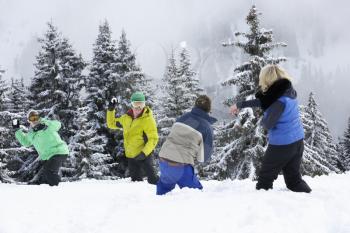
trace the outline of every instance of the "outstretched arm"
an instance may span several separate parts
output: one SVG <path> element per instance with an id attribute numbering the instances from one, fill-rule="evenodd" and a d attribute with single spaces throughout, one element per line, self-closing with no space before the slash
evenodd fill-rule
<path id="1" fill-rule="evenodd" d="M 28 134 L 23 132 L 22 129 L 20 129 L 16 131 L 15 136 L 18 141 L 19 141 L 22 146 L 26 147 L 30 147 L 32 144 L 31 140 L 29 139 Z"/>
<path id="2" fill-rule="evenodd" d="M 239 109 L 250 107 L 261 107 L 261 101 L 258 99 L 252 99 L 254 100 L 250 100 L 237 102 L 237 104 L 236 104 Z"/>

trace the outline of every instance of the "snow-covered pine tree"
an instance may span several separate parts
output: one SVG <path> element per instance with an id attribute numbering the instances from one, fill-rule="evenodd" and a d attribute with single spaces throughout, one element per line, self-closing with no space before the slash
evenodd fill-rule
<path id="1" fill-rule="evenodd" d="M 86 121 L 81 121 L 85 124 L 81 125 L 79 134 L 83 137 L 80 139 L 75 137 L 74 141 L 84 143 L 83 141 L 90 142 L 85 144 L 84 152 L 77 163 L 77 168 L 85 167 L 83 172 L 87 177 L 101 179 L 107 178 L 113 176 L 120 176 L 114 172 L 117 168 L 118 164 L 115 158 L 119 155 L 123 154 L 122 145 L 120 138 L 120 134 L 107 129 L 106 124 L 106 110 L 110 99 L 114 97 L 119 97 L 123 99 L 122 94 L 120 91 L 124 83 L 120 83 L 120 77 L 117 71 L 117 53 L 116 42 L 112 39 L 110 27 L 106 20 L 99 27 L 99 33 L 93 47 L 93 56 L 92 63 L 90 67 L 90 72 L 86 80 L 86 89 L 87 95 L 84 101 L 84 106 L 83 110 L 86 111 Z M 126 107 L 118 106 L 118 112 Z M 71 147 L 80 148 L 74 146 Z"/>
<path id="2" fill-rule="evenodd" d="M 340 163 L 336 147 L 329 130 L 328 125 L 326 121 L 319 110 L 312 91 L 309 96 L 308 103 L 306 107 L 301 106 L 301 116 L 305 132 L 305 150 L 303 158 L 302 169 L 302 174 L 313 176 L 318 175 L 327 174 L 331 172 L 339 172 Z"/>
<path id="3" fill-rule="evenodd" d="M 14 104 L 12 102 L 12 98 L 13 88 L 12 90 L 13 84 L 10 89 L 7 84 L 2 78 L 2 74 L 5 72 L 0 69 L 0 102 L 1 106 L 0 115 L 0 175 L 0 181 L 5 182 L 13 182 L 18 175 L 19 171 L 27 157 L 27 156 L 31 154 L 31 150 L 24 148 L 20 148 L 14 136 L 15 131 L 12 127 L 12 119 L 21 119 L 23 116 L 23 114 L 9 112 Z"/>
<path id="4" fill-rule="evenodd" d="M 7 96 L 7 92 L 9 88 L 8 85 L 4 79 L 3 81 L 3 77 L 2 77 L 5 72 L 4 70 L 0 69 L 0 111 L 8 110 L 7 109 L 8 100 Z"/>
<path id="5" fill-rule="evenodd" d="M 120 110 L 125 113 L 130 107 L 130 99 L 132 94 L 136 91 L 142 91 L 146 96 L 148 100 L 152 99 L 153 90 L 150 84 L 151 79 L 146 77 L 139 65 L 137 65 L 136 60 L 136 56 L 131 50 L 131 46 L 130 41 L 126 38 L 126 33 L 123 29 L 118 42 L 117 51 L 117 72 L 118 76 L 117 83 L 111 87 L 116 94 L 121 97 L 122 101 Z"/>
<path id="6" fill-rule="evenodd" d="M 343 170 L 348 171 L 350 170 L 350 119 L 349 117 L 347 128 L 344 133 L 343 137 L 340 140 L 338 146 L 338 151 Z"/>
<path id="7" fill-rule="evenodd" d="M 29 101 L 28 97 L 29 95 L 28 88 L 24 85 L 24 81 L 23 78 L 19 79 L 16 79 L 12 78 L 11 81 L 11 86 L 10 86 L 8 95 L 9 101 L 9 108 L 8 110 L 13 113 L 20 113 L 24 115 L 27 111 L 29 107 Z"/>
<path id="8" fill-rule="evenodd" d="M 76 53 L 67 39 L 62 37 L 55 26 L 51 23 L 48 23 L 48 29 L 43 38 L 39 39 L 41 47 L 35 66 L 35 75 L 32 81 L 30 88 L 31 99 L 33 103 L 31 108 L 41 111 L 47 117 L 60 120 L 62 125 L 61 135 L 65 141 L 69 142 L 69 138 L 74 135 L 76 129 L 75 122 L 77 106 L 79 106 L 79 96 L 84 78 L 82 72 L 86 65 L 81 56 Z"/>
<path id="9" fill-rule="evenodd" d="M 161 111 L 159 115 L 159 120 L 158 125 L 160 136 L 160 146 L 166 137 L 170 133 L 170 129 L 173 124 L 176 120 L 188 107 L 183 101 L 184 90 L 185 86 L 182 77 L 178 77 L 178 68 L 176 62 L 174 50 L 172 48 L 167 64 L 164 76 L 162 80 L 162 97 L 163 101 Z"/>
<path id="10" fill-rule="evenodd" d="M 29 88 L 30 94 L 30 98 L 32 102 L 30 108 L 34 109 L 39 110 L 44 113 L 45 117 L 48 114 L 53 115 L 54 111 L 55 99 L 58 99 L 58 94 L 61 94 L 60 89 L 56 89 L 58 80 L 60 79 L 59 74 L 59 64 L 58 66 L 59 49 L 61 41 L 61 36 L 57 30 L 57 29 L 52 23 L 48 23 L 48 29 L 42 38 L 37 39 L 41 45 L 41 49 L 36 57 L 35 70 L 34 76 L 32 80 Z M 55 93 L 56 90 L 59 91 Z"/>
<path id="11" fill-rule="evenodd" d="M 56 89 L 57 97 L 55 104 L 56 104 L 55 111 L 63 126 L 61 131 L 61 135 L 69 144 L 71 138 L 76 132 L 78 128 L 76 121 L 78 117 L 77 113 L 78 107 L 80 104 L 80 93 L 83 87 L 85 79 L 85 76 L 83 75 L 83 71 L 87 65 L 82 58 L 81 54 L 77 54 L 70 43 L 67 38 L 62 38 L 59 49 L 59 58 L 58 62 L 59 70 L 59 75 L 60 76 L 56 77 L 57 83 L 57 91 Z"/>
<path id="12" fill-rule="evenodd" d="M 187 90 L 184 93 L 183 99 L 186 109 L 189 110 L 193 107 L 196 99 L 202 92 L 203 94 L 203 90 L 200 86 L 198 77 L 196 73 L 192 68 L 190 57 L 189 53 L 185 45 L 183 43 L 181 51 L 179 55 L 178 70 L 178 75 L 181 80 L 184 80 L 185 84 Z"/>
<path id="13" fill-rule="evenodd" d="M 266 144 L 266 138 L 265 133 L 259 123 L 262 116 L 262 111 L 258 109 L 251 109 L 243 109 L 235 119 L 220 129 L 216 134 L 216 149 L 212 161 L 201 170 L 200 174 L 208 178 L 223 179 L 229 178 L 233 179 L 254 178 L 256 177 L 256 171 L 259 169 Z M 277 64 L 287 59 L 283 57 L 273 58 L 270 54 L 273 48 L 286 46 L 286 43 L 274 42 L 272 30 L 267 30 L 260 27 L 259 13 L 253 4 L 246 19 L 249 28 L 249 32 L 236 32 L 235 37 L 244 37 L 236 42 L 232 42 L 224 43 L 223 46 L 236 46 L 242 49 L 248 57 L 248 61 L 234 68 L 234 76 L 223 83 L 224 86 L 229 85 L 233 85 L 237 87 L 237 95 L 233 98 L 229 98 L 225 103 L 228 105 L 238 101 L 254 98 L 254 94 L 258 87 L 260 69 L 268 64 Z"/>

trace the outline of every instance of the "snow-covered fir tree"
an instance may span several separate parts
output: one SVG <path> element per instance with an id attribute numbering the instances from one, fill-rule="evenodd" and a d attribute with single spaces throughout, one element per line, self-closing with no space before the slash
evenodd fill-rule
<path id="1" fill-rule="evenodd" d="M 130 99 L 132 94 L 136 91 L 142 91 L 150 102 L 153 97 L 154 90 L 150 85 L 151 79 L 145 75 L 140 67 L 136 62 L 136 56 L 131 50 L 131 46 L 130 41 L 126 38 L 126 33 L 123 29 L 121 35 L 119 39 L 116 53 L 117 55 L 117 72 L 118 76 L 117 83 L 112 87 L 115 93 L 118 93 L 122 100 L 121 107 L 121 111 L 126 112 L 130 107 Z"/>
<path id="2" fill-rule="evenodd" d="M 61 132 L 61 136 L 68 142 L 70 137 L 74 135 L 76 114 L 77 106 L 79 106 L 79 96 L 84 78 L 82 72 L 86 65 L 81 56 L 76 53 L 67 39 L 63 37 L 52 23 L 48 23 L 48 29 L 43 38 L 40 38 L 41 48 L 35 66 L 35 75 L 30 86 L 30 92 L 32 103 L 31 108 L 41 111 L 43 116 L 60 120 L 63 126 Z"/>
<path id="3" fill-rule="evenodd" d="M 9 89 L 8 97 L 9 101 L 9 108 L 8 110 L 13 113 L 20 113 L 25 114 L 27 111 L 29 107 L 29 102 L 30 102 L 28 98 L 29 95 L 28 88 L 25 86 L 23 78 L 19 79 L 16 79 L 12 78 L 11 81 L 11 85 Z"/>
<path id="4" fill-rule="evenodd" d="M 203 91 L 199 84 L 199 80 L 191 65 L 190 56 L 186 46 L 183 46 L 179 54 L 179 60 L 176 61 L 174 48 L 172 49 L 169 57 L 162 82 L 162 90 L 161 97 L 162 101 L 159 116 L 159 129 L 161 137 L 160 144 L 164 141 L 164 139 L 169 133 L 171 127 L 176 120 L 177 117 L 190 110 L 194 105 L 196 99 Z"/>
<path id="5" fill-rule="evenodd" d="M 120 74 L 124 74 L 128 72 L 118 72 L 118 68 L 128 69 L 127 65 L 122 66 L 120 60 L 124 58 L 121 55 L 118 62 L 117 46 L 116 42 L 112 38 L 112 33 L 109 25 L 106 20 L 99 27 L 99 33 L 93 47 L 93 57 L 90 69 L 90 73 L 87 78 L 86 83 L 86 88 L 87 96 L 84 102 L 84 111 L 86 111 L 86 121 L 80 119 L 82 122 L 78 135 L 74 140 L 79 145 L 72 145 L 73 148 L 78 148 L 78 152 L 73 153 L 81 153 L 79 148 L 83 148 L 83 152 L 77 162 L 77 166 L 80 171 L 81 175 L 101 179 L 116 176 L 120 176 L 120 174 L 115 172 L 118 168 L 118 162 L 116 158 L 123 155 L 123 144 L 121 131 L 113 131 L 106 128 L 106 112 L 109 100 L 115 97 L 121 99 L 122 103 L 117 108 L 118 115 L 127 109 L 127 98 L 125 91 L 131 92 L 130 86 L 126 81 L 122 83 Z M 80 146 L 79 144 L 85 145 L 85 148 Z"/>
<path id="6" fill-rule="evenodd" d="M 305 132 L 305 150 L 303 158 L 302 169 L 302 173 L 308 175 L 312 176 L 317 175 L 327 174 L 331 172 L 339 172 L 340 161 L 338 155 L 335 144 L 331 135 L 328 125 L 326 121 L 323 117 L 314 98 L 314 95 L 311 91 L 308 101 L 307 106 L 301 108 L 301 116 Z"/>
<path id="7" fill-rule="evenodd" d="M 7 83 L 6 82 L 2 77 L 5 72 L 5 71 L 1 69 L 1 66 L 0 69 L 0 111 L 3 111 L 8 108 L 7 104 L 8 104 L 7 92 L 9 88 Z"/>
<path id="8" fill-rule="evenodd" d="M 342 138 L 341 137 L 338 146 L 338 151 L 341 163 L 342 163 L 342 170 L 349 171 L 350 169 L 350 119 L 349 117 L 348 122 L 347 129 L 346 129 Z"/>
<path id="9" fill-rule="evenodd" d="M 178 70 L 178 75 L 180 79 L 184 81 L 186 89 L 185 93 L 184 91 L 184 96 L 182 97 L 184 101 L 184 106 L 187 110 L 191 109 L 194 105 L 196 99 L 202 92 L 203 94 L 203 90 L 200 86 L 198 77 L 196 73 L 192 68 L 190 57 L 189 53 L 185 45 L 183 43 L 181 51 L 179 55 Z"/>
<path id="10" fill-rule="evenodd" d="M 5 182 L 12 182 L 21 175 L 21 170 L 28 156 L 32 154 L 32 149 L 21 148 L 15 139 L 14 135 L 16 130 L 12 128 L 12 119 L 18 119 L 22 122 L 24 121 L 23 116 L 19 111 L 16 113 L 11 112 L 13 105 L 12 103 L 13 83 L 10 88 L 9 86 L 2 78 L 2 74 L 5 72 L 0 69 L 0 101 L 1 105 L 0 114 L 0 175 L 0 181 Z"/>
<path id="11" fill-rule="evenodd" d="M 236 118 L 229 123 L 219 128 L 216 134 L 216 147 L 212 161 L 201 170 L 200 174 L 208 178 L 223 179 L 229 178 L 233 179 L 237 178 L 241 179 L 246 178 L 255 178 L 261 164 L 261 159 L 264 153 L 264 149 L 267 143 L 266 135 L 260 124 L 262 114 L 262 110 L 249 108 L 241 110 Z M 242 49 L 246 56 L 248 56 L 248 60 L 234 69 L 234 76 L 223 83 L 224 86 L 229 85 L 234 85 L 237 89 L 237 94 L 232 98 L 228 98 L 225 103 L 229 105 L 235 102 L 254 98 L 254 94 L 258 87 L 260 69 L 268 64 L 277 64 L 287 59 L 283 57 L 273 58 L 270 54 L 272 49 L 287 45 L 284 43 L 274 42 L 272 30 L 266 30 L 260 26 L 259 13 L 253 4 L 246 19 L 249 28 L 249 32 L 236 32 L 235 37 L 243 37 L 243 39 L 233 42 L 224 43 L 223 46 L 236 46 Z"/>
<path id="12" fill-rule="evenodd" d="M 58 62 L 59 68 L 59 80 L 56 76 L 57 82 L 57 89 L 61 92 L 57 96 L 57 102 L 55 111 L 63 126 L 61 132 L 61 136 L 70 144 L 70 139 L 75 133 L 79 126 L 76 122 L 77 117 L 78 119 L 77 111 L 80 104 L 80 93 L 82 89 L 84 83 L 85 77 L 82 73 L 87 65 L 84 61 L 81 55 L 76 53 L 72 46 L 66 38 L 63 38 L 60 44 L 59 51 L 59 58 Z"/>
<path id="13" fill-rule="evenodd" d="M 184 105 L 182 97 L 184 93 L 183 89 L 184 85 L 183 80 L 178 75 L 178 70 L 176 62 L 174 50 L 172 49 L 170 56 L 168 60 L 164 76 L 162 80 L 162 98 L 163 100 L 161 110 L 159 114 L 159 120 L 158 125 L 160 136 L 160 145 L 164 141 L 164 137 L 165 137 L 170 133 L 170 129 L 173 124 L 178 116 L 179 116 L 187 109 L 187 105 Z"/>

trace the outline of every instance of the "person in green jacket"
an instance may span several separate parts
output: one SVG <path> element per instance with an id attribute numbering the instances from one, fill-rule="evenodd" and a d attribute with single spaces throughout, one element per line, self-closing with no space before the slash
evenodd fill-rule
<path id="1" fill-rule="evenodd" d="M 67 158 L 69 152 L 67 144 L 62 140 L 58 132 L 61 127 L 61 123 L 56 120 L 49 120 L 44 118 L 40 118 L 39 113 L 34 110 L 30 110 L 27 116 L 30 127 L 28 132 L 24 132 L 20 127 L 18 121 L 13 123 L 13 127 L 18 129 L 15 134 L 16 139 L 19 141 L 22 146 L 27 147 L 34 146 L 39 155 L 40 160 L 44 161 L 43 167 L 43 171 L 40 179 L 38 183 L 41 184 L 43 183 L 48 184 L 51 186 L 57 186 L 61 179 L 59 175 L 59 170 L 63 163 Z"/>
<path id="2" fill-rule="evenodd" d="M 107 127 L 111 129 L 123 129 L 125 154 L 128 161 L 128 167 L 132 182 L 133 181 L 143 181 L 142 170 L 145 172 L 150 184 L 156 184 L 160 178 L 156 174 L 153 167 L 152 156 L 154 150 L 158 142 L 158 135 L 156 123 L 151 108 L 145 105 L 145 95 L 141 92 L 135 92 L 131 98 L 131 102 L 132 108 L 125 114 L 117 118 L 115 110 L 118 101 L 114 98 L 110 101 L 107 113 Z"/>

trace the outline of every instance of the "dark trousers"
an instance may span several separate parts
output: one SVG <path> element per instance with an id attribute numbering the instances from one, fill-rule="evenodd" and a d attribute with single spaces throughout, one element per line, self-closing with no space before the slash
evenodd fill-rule
<path id="1" fill-rule="evenodd" d="M 129 158 L 128 163 L 129 173 L 132 181 L 142 181 L 143 179 L 143 173 L 147 177 L 148 183 L 153 184 L 157 184 L 159 178 L 157 175 L 153 166 L 153 161 L 151 156 L 147 156 L 146 159 L 142 160 L 137 160 Z"/>
<path id="2" fill-rule="evenodd" d="M 43 172 L 40 180 L 41 182 L 39 183 L 43 183 L 48 184 L 51 186 L 57 186 L 61 180 L 61 178 L 58 173 L 59 173 L 59 170 L 63 163 L 67 158 L 67 155 L 55 155 L 45 162 L 44 160 L 43 168 Z"/>
<path id="3" fill-rule="evenodd" d="M 273 188 L 273 181 L 277 178 L 280 171 L 282 171 L 287 188 L 293 191 L 298 192 L 311 192 L 310 187 L 302 179 L 300 172 L 300 166 L 302 161 L 302 157 L 304 148 L 303 139 L 296 142 L 288 145 L 269 145 L 265 153 L 263 160 L 261 169 L 259 173 L 258 182 L 256 186 L 257 189 L 265 189 L 265 190 Z"/>

